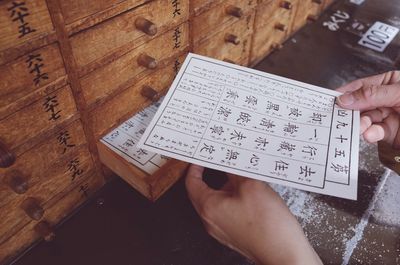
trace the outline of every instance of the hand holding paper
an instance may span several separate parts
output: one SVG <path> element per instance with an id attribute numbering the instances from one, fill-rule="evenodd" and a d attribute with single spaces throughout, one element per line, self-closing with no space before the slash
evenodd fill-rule
<path id="1" fill-rule="evenodd" d="M 239 175 L 295 187 L 301 189 L 345 198 L 356 199 L 357 189 L 359 131 L 359 113 L 341 108 L 334 103 L 339 93 L 299 82 L 197 55 L 189 54 L 164 100 L 140 141 L 138 147 L 174 158 Z"/>

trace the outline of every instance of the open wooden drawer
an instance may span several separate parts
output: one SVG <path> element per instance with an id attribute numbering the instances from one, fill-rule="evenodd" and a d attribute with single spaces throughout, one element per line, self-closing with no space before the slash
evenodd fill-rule
<path id="1" fill-rule="evenodd" d="M 150 200 L 155 201 L 177 181 L 184 173 L 188 163 L 166 158 L 135 147 L 137 143 L 158 107 L 158 99 L 167 91 L 173 80 L 179 67 L 182 63 L 185 57 L 186 53 L 173 60 L 170 64 L 138 82 L 134 85 L 103 104 L 97 108 L 91 113 L 94 131 L 98 140 L 97 145 L 100 160 L 107 167 L 113 171 Z"/>

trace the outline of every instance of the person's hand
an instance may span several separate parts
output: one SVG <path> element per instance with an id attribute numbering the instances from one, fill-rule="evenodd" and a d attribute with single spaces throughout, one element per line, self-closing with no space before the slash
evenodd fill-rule
<path id="1" fill-rule="evenodd" d="M 202 179 L 204 168 L 196 165 L 191 165 L 187 174 L 186 181 L 187 192 L 189 197 L 202 220 L 207 232 L 221 243 L 233 249 L 259 264 L 282 265 L 288 264 L 292 265 L 301 264 L 322 264 L 319 258 L 305 236 L 300 225 L 291 213 L 283 200 L 267 185 L 263 182 L 228 174 L 228 182 L 219 190 L 210 189 Z"/>
<path id="2" fill-rule="evenodd" d="M 400 149 L 400 71 L 392 71 L 386 73 L 357 80 L 337 89 L 337 91 L 345 93 L 338 97 L 338 105 L 346 109 L 361 110 L 361 115 L 360 131 L 367 142 L 374 143 L 382 140 L 390 144 L 394 149 Z"/>

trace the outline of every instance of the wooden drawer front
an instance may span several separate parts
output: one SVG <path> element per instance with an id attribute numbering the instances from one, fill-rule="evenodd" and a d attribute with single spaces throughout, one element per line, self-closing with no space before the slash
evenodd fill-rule
<path id="1" fill-rule="evenodd" d="M 80 148 L 86 144 L 85 135 L 80 120 L 76 120 L 66 127 L 61 129 L 46 141 L 36 146 L 19 156 L 11 167 L 4 169 L 0 169 L 0 207 L 2 207 L 18 197 L 20 193 L 24 193 L 34 186 L 50 177 L 48 170 L 58 163 L 67 159 Z"/>
<path id="2" fill-rule="evenodd" d="M 193 48 L 195 53 L 223 60 L 228 60 L 236 62 L 239 62 L 249 58 L 249 54 L 251 43 L 251 35 L 253 31 L 254 15 L 254 11 L 240 20 L 223 30 L 219 32 L 207 39 L 195 44 Z M 234 39 L 238 41 L 238 43 L 234 44 L 227 39 L 234 36 Z"/>
<path id="3" fill-rule="evenodd" d="M 30 98 L 27 96 L 35 91 L 44 90 L 40 88 L 47 87 L 42 93 L 51 92 L 51 88 L 49 84 L 59 82 L 60 79 L 65 79 L 65 71 L 62 58 L 57 44 L 52 44 L 54 45 L 47 46 L 20 57 L 12 62 L 0 66 L 0 110 L 18 100 L 22 100 L 24 101 L 25 106 L 31 102 L 22 98 Z"/>
<path id="4" fill-rule="evenodd" d="M 275 49 L 279 48 L 280 44 L 289 36 L 290 32 L 290 26 L 293 22 L 295 7 L 295 1 L 292 9 L 284 13 L 286 15 L 278 16 L 274 16 L 265 22 L 264 17 L 263 9 L 260 9 L 257 11 L 255 23 L 257 24 L 255 31 L 253 35 L 253 40 L 252 44 L 251 53 L 250 65 L 253 65 L 257 62 L 263 58 L 270 52 Z M 261 27 L 257 26 L 262 23 L 265 24 Z"/>
<path id="5" fill-rule="evenodd" d="M 127 161 L 112 150 L 102 143 L 97 143 L 100 159 L 105 165 L 151 201 L 155 201 L 175 183 L 183 174 L 188 164 L 184 162 L 172 159 L 169 161 L 152 175 L 146 173 Z"/>
<path id="6" fill-rule="evenodd" d="M 42 181 L 28 189 L 27 192 L 18 196 L 6 205 L 0 208 L 2 218 L 0 218 L 0 244 L 15 233 L 33 219 L 41 219 L 41 214 L 39 214 L 37 209 L 31 213 L 33 216 L 28 216 L 27 211 L 33 208 L 31 207 L 24 211 L 24 205 L 29 198 L 34 198 L 36 201 L 35 205 L 44 211 L 46 211 L 46 203 L 50 200 L 62 196 L 61 192 L 69 186 L 75 186 L 81 179 L 85 178 L 87 174 L 93 173 L 93 163 L 87 147 L 83 146 L 64 160 L 58 163 L 46 171 L 46 176 L 43 176 Z"/>
<path id="7" fill-rule="evenodd" d="M 60 4 L 64 18 L 66 24 L 69 24 L 75 21 L 89 16 L 99 12 L 104 11 L 123 2 L 129 2 L 131 8 L 139 5 L 146 2 L 146 0 L 99 0 L 93 1 L 71 0 L 64 0 L 59 2 Z"/>
<path id="8" fill-rule="evenodd" d="M 35 102 L 27 107 L 7 117 L 0 121 L 0 139 L 8 148 L 13 149 L 24 143 L 29 141 L 32 136 L 36 136 L 50 129 L 55 126 L 60 124 L 73 116 L 77 111 L 70 87 L 66 86 L 48 95 L 44 98 Z"/>
<path id="9" fill-rule="evenodd" d="M 120 124 L 131 116 L 151 103 L 150 100 L 141 95 L 142 86 L 149 86 L 160 93 L 164 93 L 170 86 L 177 72 L 178 68 L 183 62 L 184 56 L 178 58 L 171 64 L 164 68 L 163 68 L 143 79 L 133 86 L 130 87 L 108 101 L 94 109 L 91 114 L 93 130 L 96 138 L 98 139 L 110 130 Z"/>
<path id="10" fill-rule="evenodd" d="M 76 35 L 71 38 L 71 43 L 75 59 L 79 67 L 86 67 L 80 73 L 81 76 L 101 64 L 108 62 L 125 53 L 135 48 L 166 31 L 179 25 L 188 19 L 188 0 L 180 1 L 178 6 L 174 5 L 175 1 L 165 0 L 156 0 L 104 22 Z M 154 24 L 157 28 L 157 33 L 152 36 L 145 33 L 137 28 L 135 24 L 141 18 L 146 19 Z"/>
<path id="11" fill-rule="evenodd" d="M 295 17 L 293 27 L 293 31 L 296 31 L 306 24 L 307 21 L 311 21 L 311 22 L 316 20 L 323 7 L 323 1 L 321 0 L 307 0 L 305 1 L 299 1 L 296 14 Z"/>
<path id="12" fill-rule="evenodd" d="M 297 0 L 274 0 L 269 2 L 258 5 L 256 13 L 255 24 L 255 30 L 262 28 L 269 25 L 271 20 L 275 18 L 275 19 L 279 19 L 286 22 L 286 27 L 290 33 L 293 22 L 294 16 L 296 14 L 297 6 Z"/>
<path id="13" fill-rule="evenodd" d="M 253 11 L 253 9 L 256 5 L 256 0 L 227 0 L 219 5 L 193 18 L 191 27 L 193 34 L 193 42 L 197 42 L 202 39 L 208 36 L 217 28 L 222 29 L 222 25 L 231 23 L 240 19 L 240 18 Z"/>
<path id="14" fill-rule="evenodd" d="M 103 183 L 100 177 L 95 175 L 93 175 L 80 181 L 73 189 L 63 191 L 64 196 L 57 201 L 49 201 L 45 206 L 46 210 L 42 219 L 45 222 L 49 223 L 50 226 L 56 225 L 81 204 L 92 194 L 101 187 Z M 12 252 L 15 255 L 21 252 L 35 241 L 46 235 L 42 235 L 38 233 L 38 221 L 31 221 L 11 237 L 0 245 L 0 261 L 9 262 L 12 257 Z"/>
<path id="15" fill-rule="evenodd" d="M 190 0 L 190 13 L 193 17 L 194 15 L 196 16 L 208 10 L 223 2 L 225 0 Z"/>
<path id="16" fill-rule="evenodd" d="M 157 68 L 162 68 L 163 64 L 170 63 L 175 58 L 189 47 L 189 31 L 188 22 L 181 25 L 152 40 L 136 49 L 129 52 L 115 61 L 90 73 L 81 80 L 81 84 L 86 103 L 89 105 L 100 99 L 105 97 L 122 88 L 134 84 L 137 80 L 150 73 L 156 71 Z M 149 63 L 146 68 L 143 58 L 149 56 L 154 59 L 157 65 L 154 69 Z"/>
<path id="17" fill-rule="evenodd" d="M 36 38 L 42 37 L 53 31 L 53 27 L 45 0 L 25 1 L 20 0 L 16 1 L 10 0 L 5 0 L 0 2 L 0 52 L 12 47 L 32 40 Z"/>

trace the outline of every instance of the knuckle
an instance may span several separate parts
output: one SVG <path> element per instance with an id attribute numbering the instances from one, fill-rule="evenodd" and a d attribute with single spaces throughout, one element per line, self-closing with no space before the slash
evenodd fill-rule
<path id="1" fill-rule="evenodd" d="M 366 85 L 368 86 L 363 86 L 359 92 L 359 96 L 360 98 L 372 103 L 373 103 L 373 99 L 377 96 L 379 92 L 380 86 L 376 85 Z M 387 89 L 384 93 L 388 93 Z"/>

